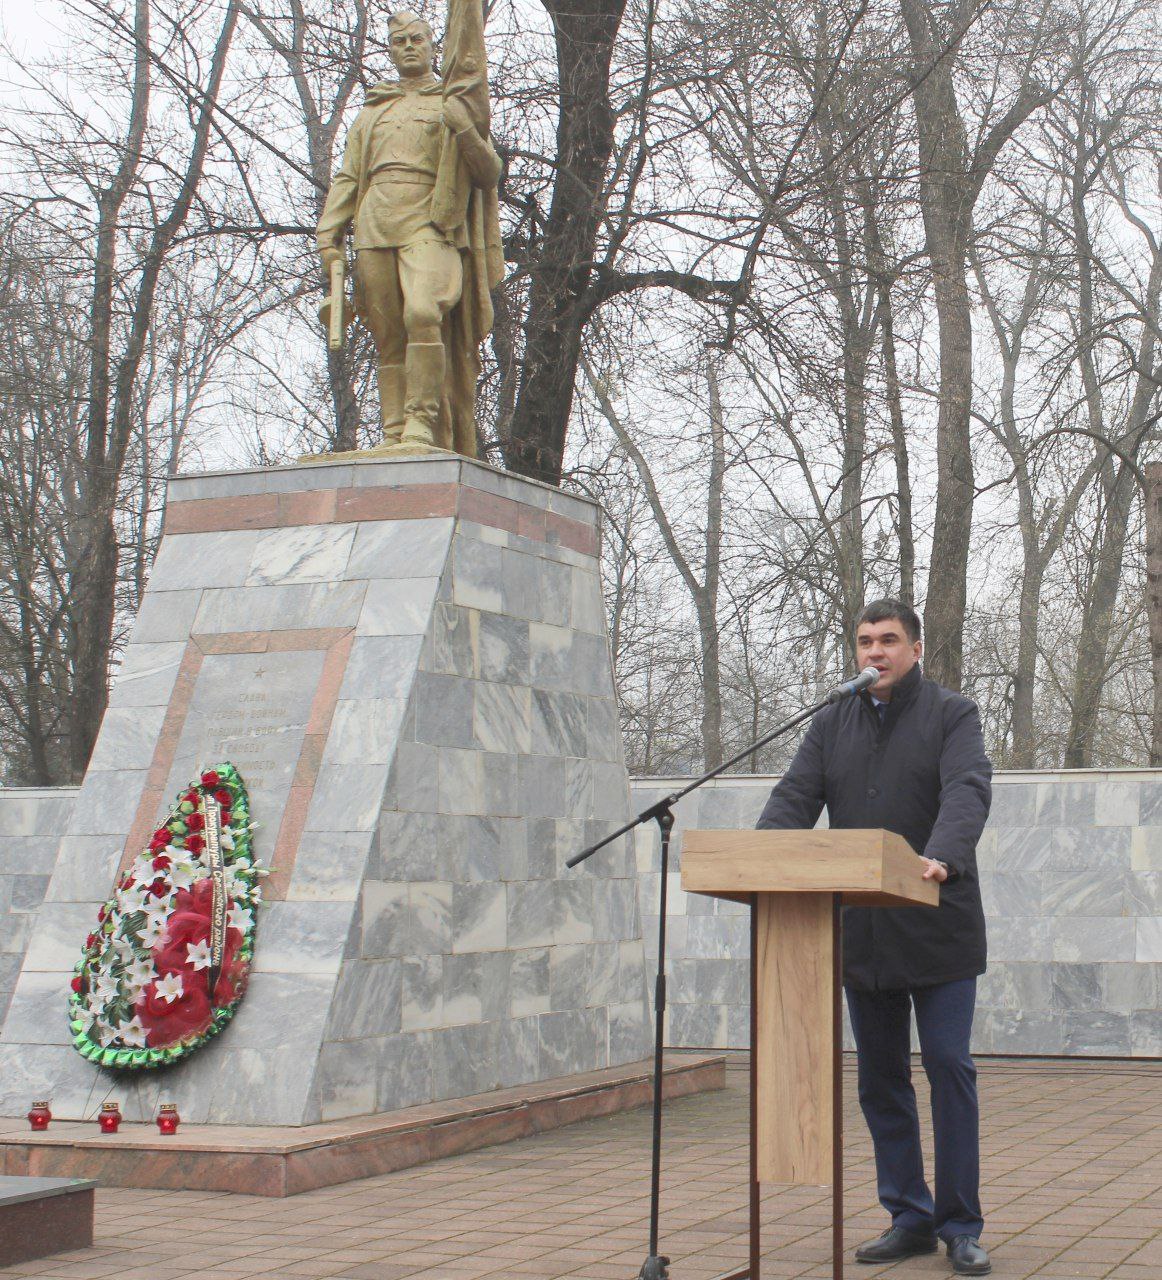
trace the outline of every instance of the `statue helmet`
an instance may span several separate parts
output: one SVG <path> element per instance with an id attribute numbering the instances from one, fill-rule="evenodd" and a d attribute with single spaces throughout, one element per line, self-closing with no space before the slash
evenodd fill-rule
<path id="1" fill-rule="evenodd" d="M 398 31 L 405 30 L 417 24 L 421 25 L 426 31 L 429 41 L 434 42 L 434 34 L 430 24 L 421 15 L 409 10 L 401 10 L 392 14 L 388 21 L 389 36 Z"/>

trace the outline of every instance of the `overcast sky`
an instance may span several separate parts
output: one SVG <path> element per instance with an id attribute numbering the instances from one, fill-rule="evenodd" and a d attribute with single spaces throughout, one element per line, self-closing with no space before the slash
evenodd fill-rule
<path id="1" fill-rule="evenodd" d="M 62 25 L 61 10 L 58 0 L 0 0 L 0 37 L 10 44 L 18 55 L 35 57 L 49 52 L 53 46 L 63 42 L 60 32 Z"/>

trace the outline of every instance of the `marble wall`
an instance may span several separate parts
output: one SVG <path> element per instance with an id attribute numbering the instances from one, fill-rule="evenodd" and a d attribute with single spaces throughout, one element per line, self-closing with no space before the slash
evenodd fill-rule
<path id="1" fill-rule="evenodd" d="M 1001 773 L 995 777 L 992 813 L 977 855 L 989 937 L 989 970 L 980 980 L 974 1046 L 980 1053 L 1162 1057 L 1162 772 L 1149 770 Z M 668 918 L 668 1042 L 676 1046 L 744 1047 L 749 1038 L 749 930 L 746 909 L 738 905 L 682 893 L 678 881 L 683 827 L 740 828 L 754 826 L 774 778 L 732 778 L 717 781 L 678 804 Z M 637 854 L 648 957 L 656 953 L 658 881 L 656 828 L 639 836 Z M 633 782 L 632 805 L 638 811 L 680 786 L 682 780 L 642 779 Z"/>
<path id="2" fill-rule="evenodd" d="M 46 895 L 60 843 L 76 793 L 76 788 L 0 790 L 0 1026 L 3 1024 L 31 934 L 36 914 Z"/>

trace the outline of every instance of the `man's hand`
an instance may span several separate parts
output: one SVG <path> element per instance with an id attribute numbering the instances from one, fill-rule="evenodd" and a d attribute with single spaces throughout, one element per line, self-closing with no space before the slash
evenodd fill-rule
<path id="1" fill-rule="evenodd" d="M 338 248 L 333 247 L 320 250 L 320 257 L 324 274 L 329 277 L 332 265 L 335 263 L 344 261 L 344 255 L 342 250 Z"/>
<path id="2" fill-rule="evenodd" d="M 471 114 L 461 100 L 455 97 L 449 97 L 443 101 L 443 119 L 446 126 L 454 133 L 460 133 L 475 127 Z"/>
<path id="3" fill-rule="evenodd" d="M 921 855 L 921 859 L 925 866 L 922 878 L 926 880 L 934 880 L 939 883 L 945 882 L 948 878 L 948 869 L 943 863 L 937 860 L 928 858 Z"/>

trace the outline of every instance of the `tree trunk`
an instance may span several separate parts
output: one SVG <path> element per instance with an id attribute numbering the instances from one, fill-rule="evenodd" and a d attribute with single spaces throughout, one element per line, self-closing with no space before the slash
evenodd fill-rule
<path id="1" fill-rule="evenodd" d="M 1147 607 L 1149 627 L 1153 697 L 1152 731 L 1149 763 L 1153 768 L 1162 765 L 1162 463 L 1155 463 L 1146 467 L 1148 487 L 1146 498 L 1146 535 Z"/>
<path id="2" fill-rule="evenodd" d="M 111 470 L 108 455 L 111 403 L 114 281 L 116 276 L 116 246 L 119 214 L 139 168 L 149 109 L 149 0 L 136 0 L 134 13 L 135 71 L 129 120 L 119 166 L 108 187 L 98 194 L 91 304 L 91 353 L 86 431 L 86 454 L 82 477 L 80 525 L 80 557 L 71 574 L 74 586 L 73 687 L 69 751 L 72 780 L 79 780 L 87 765 L 107 700 L 108 638 L 112 632 L 117 556 L 117 547 L 112 515 L 118 478 Z"/>
<path id="3" fill-rule="evenodd" d="M 709 770 L 718 766 L 723 761 L 721 675 L 718 619 L 717 615 L 720 579 L 723 487 L 725 472 L 725 429 L 716 369 L 712 353 L 707 352 L 707 368 L 711 455 L 707 502 L 706 557 L 703 585 L 698 613 L 703 663 L 703 691 L 702 734 L 704 769 Z"/>
<path id="4" fill-rule="evenodd" d="M 915 555 L 912 496 L 909 453 L 896 355 L 894 324 L 889 284 L 881 285 L 879 303 L 879 321 L 885 376 L 885 395 L 889 412 L 896 478 L 897 506 L 896 523 L 899 552 L 900 599 L 909 604 L 915 602 Z"/>
<path id="5" fill-rule="evenodd" d="M 532 267 L 522 372 L 509 438 L 501 444 L 507 464 L 513 471 L 552 485 L 560 485 L 566 432 L 571 410 L 583 328 L 590 312 L 584 296 L 591 277 L 597 234 L 604 203 L 603 184 L 614 141 L 614 120 L 609 93 L 609 73 L 613 46 L 627 0 L 542 0 L 554 23 L 560 95 L 557 141 L 557 172 L 552 203 L 545 225 L 540 255 Z"/>

